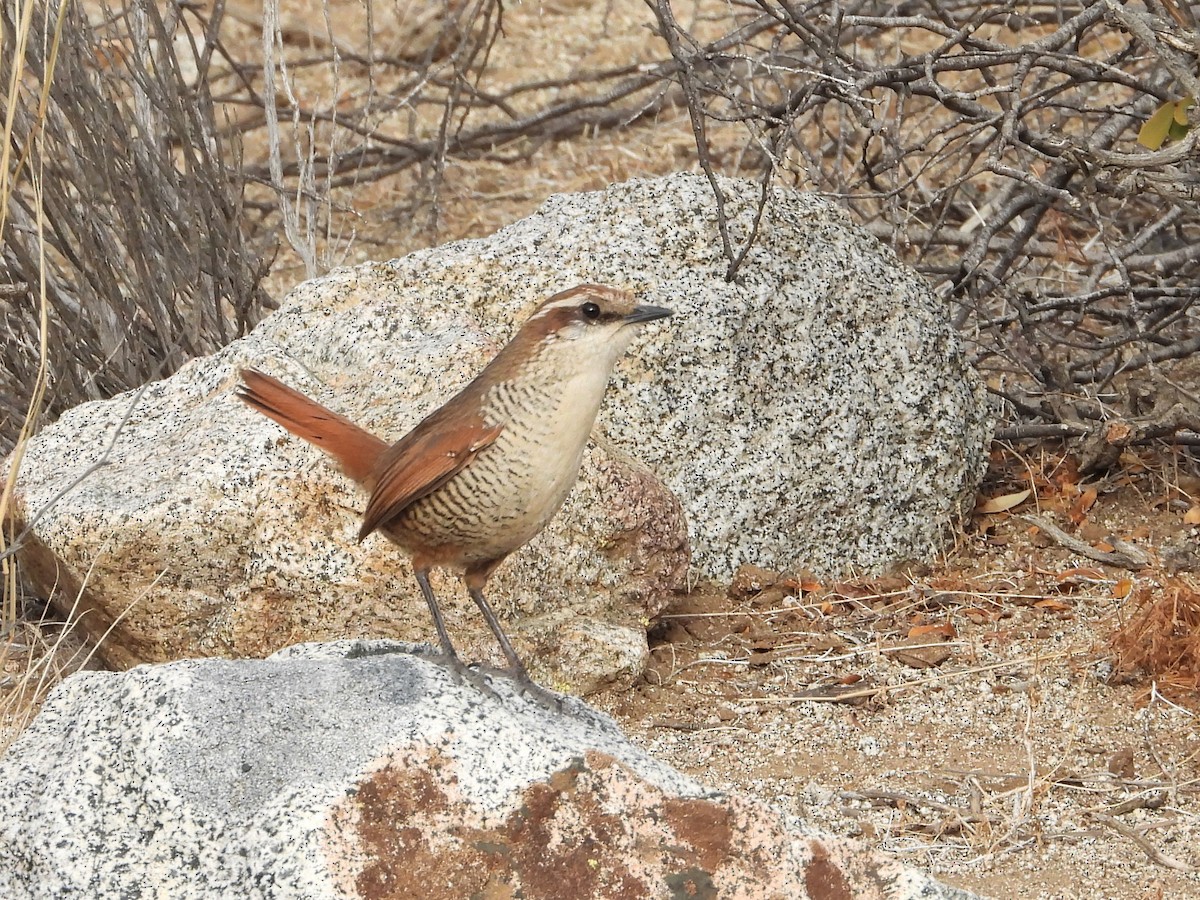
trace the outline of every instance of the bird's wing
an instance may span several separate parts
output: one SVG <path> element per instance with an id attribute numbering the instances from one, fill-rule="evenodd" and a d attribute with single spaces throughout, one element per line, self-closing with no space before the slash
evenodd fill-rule
<path id="1" fill-rule="evenodd" d="M 494 442 L 504 428 L 500 425 L 489 425 L 481 420 L 447 423 L 436 415 L 426 420 L 385 452 L 379 460 L 376 470 L 375 486 L 370 497 L 359 534 L 359 540 L 402 513 L 410 505 L 438 489 L 466 466 L 482 450 Z"/>

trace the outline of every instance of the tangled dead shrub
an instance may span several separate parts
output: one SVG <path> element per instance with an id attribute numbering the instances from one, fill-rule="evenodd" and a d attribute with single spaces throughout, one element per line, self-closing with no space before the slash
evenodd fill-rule
<path id="1" fill-rule="evenodd" d="M 270 240 L 252 240 L 244 202 L 246 177 L 241 168 L 238 141 L 218 120 L 208 71 L 215 58 L 205 28 L 218 26 L 220 3 L 212 18 L 202 22 L 188 7 L 133 0 L 92 22 L 82 4 L 40 0 L 30 20 L 19 20 L 11 3 L 0 9 L 0 81 L 14 87 L 0 99 L 10 150 L 0 168 L 0 181 L 10 189 L 0 221 L 0 312 L 0 455 L 12 448 L 29 406 L 47 341 L 49 382 L 44 410 L 49 420 L 82 401 L 108 397 L 172 373 L 187 360 L 213 351 L 248 331 L 273 303 L 262 286 L 273 253 Z"/>

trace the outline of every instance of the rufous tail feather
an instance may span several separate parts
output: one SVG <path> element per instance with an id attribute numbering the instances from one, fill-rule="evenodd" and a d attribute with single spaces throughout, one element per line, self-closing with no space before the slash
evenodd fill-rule
<path id="1" fill-rule="evenodd" d="M 291 433 L 308 441 L 335 459 L 347 475 L 370 490 L 377 461 L 388 446 L 384 441 L 352 422 L 278 380 L 255 369 L 247 368 L 239 371 L 242 382 L 235 392 L 241 400 L 279 424 Z"/>

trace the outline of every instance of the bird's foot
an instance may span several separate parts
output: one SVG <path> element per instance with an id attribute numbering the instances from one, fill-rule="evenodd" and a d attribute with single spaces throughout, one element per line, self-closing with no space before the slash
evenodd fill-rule
<path id="1" fill-rule="evenodd" d="M 562 713 L 564 709 L 562 696 L 534 682 L 523 668 L 517 669 L 510 667 L 498 667 L 483 663 L 476 663 L 471 667 L 490 676 L 504 678 L 515 685 L 519 694 L 527 697 L 547 710 L 557 713 Z"/>
<path id="2" fill-rule="evenodd" d="M 559 714 L 564 712 L 563 698 L 557 693 L 539 685 L 527 676 L 514 675 L 513 679 L 517 685 L 520 693 L 549 711 Z"/>
<path id="3" fill-rule="evenodd" d="M 523 668 L 501 667 L 482 662 L 465 663 L 455 654 L 449 654 L 432 647 L 423 647 L 420 656 L 446 669 L 456 683 L 470 685 L 486 696 L 495 699 L 502 699 L 490 683 L 491 678 L 503 678 L 513 684 L 518 692 L 549 711 L 563 714 L 564 708 L 562 696 L 534 682 Z"/>
<path id="4" fill-rule="evenodd" d="M 488 673 L 480 671 L 477 664 L 469 665 L 465 664 L 457 655 L 435 652 L 427 657 L 432 661 L 448 670 L 449 674 L 456 683 L 470 685 L 486 696 L 497 700 L 502 699 L 491 686 L 488 680 Z"/>

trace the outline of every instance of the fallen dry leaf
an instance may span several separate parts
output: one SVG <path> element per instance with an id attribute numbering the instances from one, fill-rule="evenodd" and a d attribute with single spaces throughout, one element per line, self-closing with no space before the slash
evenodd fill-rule
<path id="1" fill-rule="evenodd" d="M 1112 774 L 1127 779 L 1133 778 L 1135 774 L 1135 751 L 1131 748 L 1127 747 L 1116 751 L 1109 758 L 1106 768 Z"/>
<path id="2" fill-rule="evenodd" d="M 1021 491 L 993 497 L 976 507 L 976 512 L 982 514 L 993 514 L 1010 510 L 1014 508 L 1027 499 L 1032 493 L 1031 488 Z"/>
<path id="3" fill-rule="evenodd" d="M 1052 598 L 1049 598 L 1037 601 L 1033 604 L 1034 607 L 1056 611 L 1068 611 L 1073 609 L 1073 605 L 1064 601 Z"/>
<path id="4" fill-rule="evenodd" d="M 760 667 L 769 665 L 778 658 L 778 651 L 771 649 L 765 649 L 757 648 L 751 650 L 747 661 L 749 666 L 754 667 Z"/>
<path id="5" fill-rule="evenodd" d="M 1088 513 L 1097 500 L 1098 494 L 1097 489 L 1090 487 L 1083 491 L 1071 506 L 1069 513 L 1069 517 L 1073 524 L 1080 525 L 1087 517 Z"/>
<path id="6" fill-rule="evenodd" d="M 992 612 L 979 607 L 970 607 L 960 610 L 961 614 L 968 618 L 971 622 L 978 625 L 993 622 L 998 618 L 998 613 Z"/>
<path id="7" fill-rule="evenodd" d="M 913 638 L 929 635 L 935 635 L 944 637 L 948 639 L 955 637 L 956 633 L 952 624 L 948 623 L 920 625 L 911 628 L 908 633 L 908 637 Z"/>
<path id="8" fill-rule="evenodd" d="M 1144 472 L 1148 468 L 1146 464 L 1139 455 L 1127 448 L 1122 450 L 1119 459 L 1121 465 L 1132 472 Z"/>
<path id="9" fill-rule="evenodd" d="M 1105 441 L 1111 444 L 1119 444 L 1127 441 L 1133 433 L 1133 428 L 1128 423 L 1121 421 L 1111 422 L 1107 428 L 1105 434 Z"/>
<path id="10" fill-rule="evenodd" d="M 935 645 L 925 645 L 923 646 L 903 647 L 894 649 L 891 654 L 896 660 L 911 668 L 920 669 L 936 667 L 943 663 L 951 657 L 952 651 L 950 647 Z"/>

